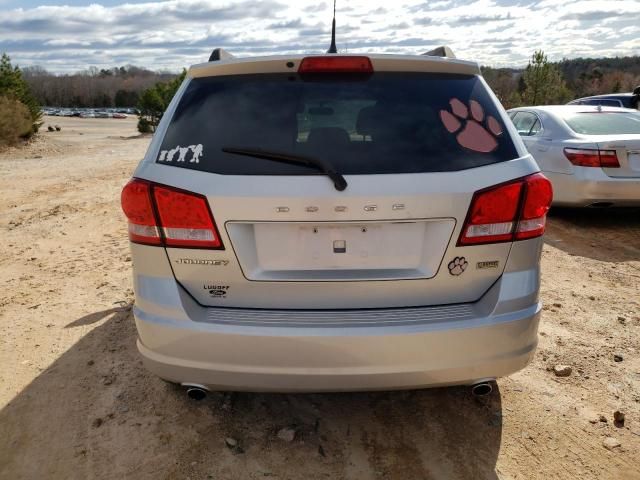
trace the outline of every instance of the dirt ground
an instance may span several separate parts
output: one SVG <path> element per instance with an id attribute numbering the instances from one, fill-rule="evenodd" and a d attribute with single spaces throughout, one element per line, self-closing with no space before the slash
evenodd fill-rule
<path id="1" fill-rule="evenodd" d="M 45 132 L 31 146 L 0 153 L 0 479 L 101 479 L 106 478 L 165 479 L 365 479 L 640 479 L 640 211 L 561 211 L 552 213 L 543 256 L 543 311 L 539 347 L 532 365 L 511 377 L 499 380 L 491 397 L 474 399 L 466 387 L 383 393 L 289 395 L 261 394 L 213 394 L 200 403 L 188 399 L 183 391 L 145 372 L 137 355 L 131 306 L 133 297 L 125 222 L 119 207 L 119 192 L 146 149 L 150 138 L 136 136 L 135 120 L 46 118 L 46 124 L 60 124 L 62 132 Z M 573 367 L 570 377 L 556 377 L 552 368 L 560 363 Z M 277 432 L 285 427 L 293 428 L 297 434 L 291 443 L 278 438 Z M 615 410 L 625 412 L 625 425 L 614 425 Z M 621 446 L 604 447 L 607 436 L 618 440 Z M 232 449 L 225 443 L 228 437 L 238 443 Z"/>

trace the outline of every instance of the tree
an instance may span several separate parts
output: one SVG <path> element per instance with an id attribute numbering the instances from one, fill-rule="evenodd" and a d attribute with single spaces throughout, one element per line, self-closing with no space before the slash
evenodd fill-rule
<path id="1" fill-rule="evenodd" d="M 571 98 L 571 94 L 566 86 L 561 73 L 557 65 L 549 63 L 547 57 L 542 50 L 535 52 L 532 57 L 522 76 L 525 88 L 522 94 L 522 100 L 525 105 L 545 105 L 559 103 L 564 103 Z"/>
<path id="2" fill-rule="evenodd" d="M 486 81 L 494 92 L 506 110 L 519 105 L 519 97 L 514 97 L 514 93 L 517 85 L 517 74 L 513 69 L 503 68 L 496 69 L 489 67 L 481 67 L 482 74 Z"/>
<path id="3" fill-rule="evenodd" d="M 138 94 L 136 91 L 132 91 L 120 89 L 116 93 L 114 99 L 114 103 L 115 107 L 131 107 L 135 106 L 139 103 L 140 99 Z"/>
<path id="4" fill-rule="evenodd" d="M 0 97 L 16 100 L 25 106 L 31 117 L 31 131 L 22 136 L 27 137 L 37 132 L 42 123 L 40 122 L 42 114 L 40 106 L 31 92 L 29 85 L 23 77 L 20 69 L 11 65 L 10 57 L 5 53 L 3 53 L 0 62 Z"/>
<path id="5" fill-rule="evenodd" d="M 24 138 L 28 136 L 32 133 L 32 120 L 30 112 L 24 104 L 16 99 L 0 96 L 0 146 L 12 145 L 19 141 L 20 138 Z"/>
<path id="6" fill-rule="evenodd" d="M 21 69 L 23 78 L 26 80 L 30 78 L 49 75 L 49 72 L 44 68 L 40 66 L 28 66 L 30 67 L 25 67 Z"/>
<path id="7" fill-rule="evenodd" d="M 138 129 L 143 133 L 147 133 L 155 131 L 155 127 L 157 126 L 166 107 L 161 94 L 157 85 L 144 91 L 141 96 L 138 106 L 139 112 L 139 120 Z"/>
<path id="8" fill-rule="evenodd" d="M 152 132 L 154 131 L 168 106 L 186 76 L 186 69 L 181 74 L 169 82 L 159 82 L 142 93 L 138 105 L 139 115 L 138 130 L 142 133 Z"/>

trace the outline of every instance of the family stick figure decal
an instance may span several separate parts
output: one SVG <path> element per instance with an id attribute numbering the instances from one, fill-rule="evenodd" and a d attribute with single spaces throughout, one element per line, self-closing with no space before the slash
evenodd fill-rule
<path id="1" fill-rule="evenodd" d="M 203 145 L 200 144 L 183 147 L 179 145 L 172 149 L 159 151 L 160 152 L 157 162 L 170 163 L 175 162 L 177 163 L 186 162 L 188 153 L 192 152 L 191 158 L 189 159 L 189 163 L 198 163 L 203 153 Z"/>

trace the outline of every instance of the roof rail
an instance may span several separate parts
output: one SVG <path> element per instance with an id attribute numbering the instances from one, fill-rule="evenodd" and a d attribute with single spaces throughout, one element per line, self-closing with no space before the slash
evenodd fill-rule
<path id="1" fill-rule="evenodd" d="M 212 52 L 209 58 L 208 62 L 215 61 L 224 60 L 228 59 L 235 58 L 234 56 L 222 48 L 215 48 Z"/>
<path id="2" fill-rule="evenodd" d="M 428 56 L 432 56 L 452 58 L 456 58 L 456 57 L 451 48 L 447 46 L 441 46 L 436 48 L 422 54 L 423 55 Z"/>

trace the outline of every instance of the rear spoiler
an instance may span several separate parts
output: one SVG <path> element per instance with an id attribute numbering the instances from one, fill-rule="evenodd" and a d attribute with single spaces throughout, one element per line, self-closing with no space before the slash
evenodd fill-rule
<path id="1" fill-rule="evenodd" d="M 451 48 L 447 46 L 441 46 L 436 48 L 422 54 L 421 55 L 427 56 L 431 56 L 451 58 L 456 58 L 456 57 Z"/>
<path id="2" fill-rule="evenodd" d="M 456 57 L 451 48 L 447 46 L 441 46 L 436 48 L 422 54 L 420 55 L 429 56 L 452 58 L 456 58 Z M 232 54 L 222 48 L 215 48 L 212 52 L 209 58 L 209 62 L 229 59 L 236 58 Z"/>
<path id="3" fill-rule="evenodd" d="M 215 48 L 212 52 L 210 56 L 208 61 L 210 62 L 223 60 L 235 58 L 232 54 L 221 48 Z"/>

